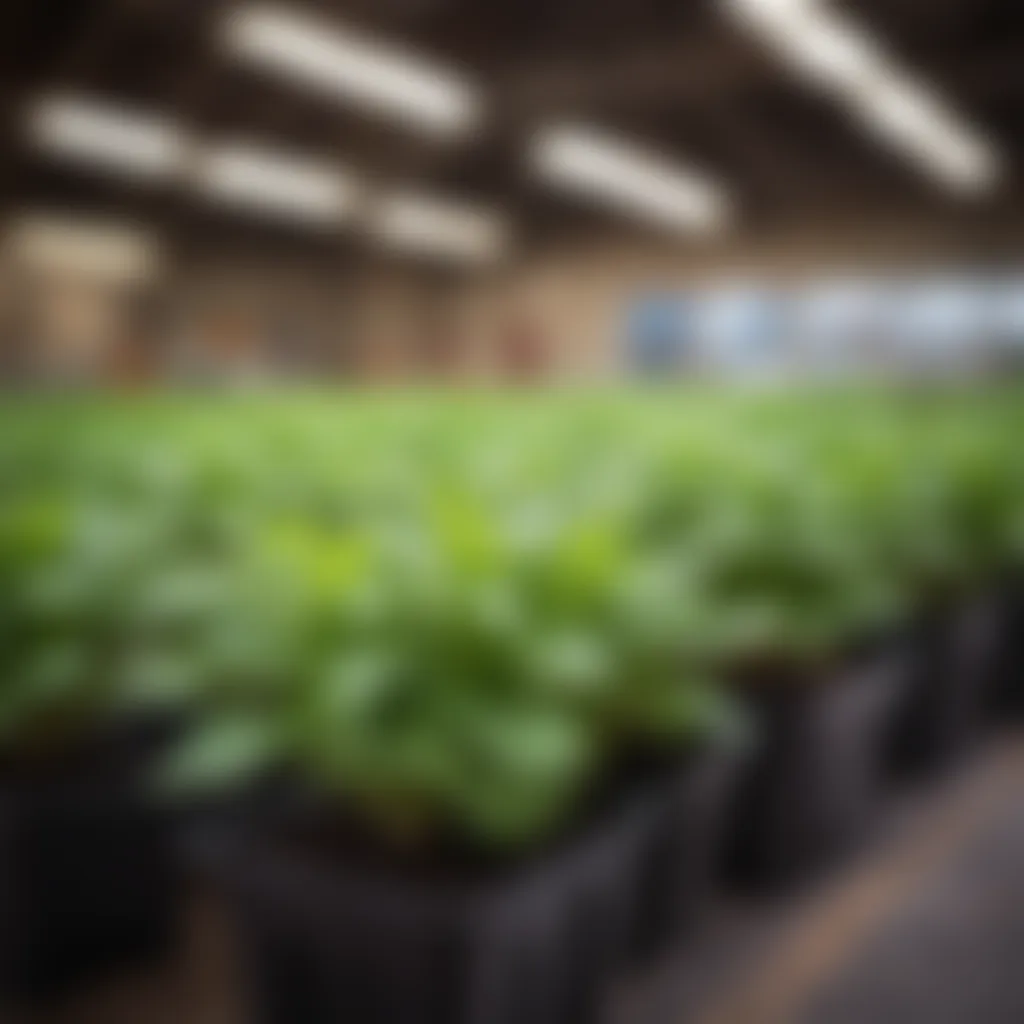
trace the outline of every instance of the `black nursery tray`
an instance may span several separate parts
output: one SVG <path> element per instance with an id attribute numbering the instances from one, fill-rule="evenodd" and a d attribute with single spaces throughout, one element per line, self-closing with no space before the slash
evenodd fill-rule
<path id="1" fill-rule="evenodd" d="M 94 976 L 163 954 L 173 942 L 178 895 L 168 818 L 146 798 L 143 774 L 160 739 L 159 730 L 135 725 L 91 738 L 59 757 L 30 764 L 6 765 L 0 773 L 0 1003 L 29 1004 L 64 995 L 74 985 L 90 981 Z"/>
<path id="2" fill-rule="evenodd" d="M 903 642 L 883 642 L 816 677 L 747 679 L 742 688 L 754 713 L 759 743 L 743 774 L 729 832 L 728 868 L 731 880 L 742 888 L 779 888 L 805 879 L 851 848 L 867 831 L 885 797 L 884 746 L 893 715 L 908 682 L 909 654 Z"/>
<path id="3" fill-rule="evenodd" d="M 920 777 L 950 768 L 974 743 L 983 730 L 987 707 L 995 700 L 1003 648 L 1007 642 L 1007 608 L 999 593 L 989 590 L 920 617 L 909 638 L 913 653 L 910 682 L 894 717 L 889 742 L 889 764 L 901 776 Z"/>
<path id="4" fill-rule="evenodd" d="M 988 713 L 1000 724 L 1007 722 L 1018 724 L 1024 716 L 1024 580 L 1016 573 L 1003 581 L 993 594 L 994 612 L 997 617 L 998 629 L 996 649 L 994 653 L 993 682 L 988 694 Z"/>
<path id="5" fill-rule="evenodd" d="M 537 857 L 476 873 L 407 873 L 337 854 L 329 861 L 276 841 L 264 827 L 209 829 L 199 851 L 225 893 L 235 922 L 255 1019 L 268 1024 L 340 1024 L 347 1021 L 373 1024 L 584 1024 L 598 1020 L 606 991 L 640 950 L 666 940 L 698 906 L 711 871 L 712 838 L 734 753 L 711 752 L 645 785 L 581 833 Z"/>

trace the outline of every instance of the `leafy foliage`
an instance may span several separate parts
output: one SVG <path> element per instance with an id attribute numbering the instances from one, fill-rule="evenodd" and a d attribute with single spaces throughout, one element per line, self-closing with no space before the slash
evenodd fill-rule
<path id="1" fill-rule="evenodd" d="M 0 416 L 0 641 L 4 655 L 0 702 L 0 748 L 88 723 L 125 706 L 186 704 L 199 710 L 197 727 L 170 766 L 177 785 L 233 786 L 280 766 L 299 771 L 385 829 L 419 833 L 444 824 L 497 844 L 523 842 L 554 826 L 618 755 L 654 743 L 697 741 L 732 721 L 717 679 L 733 662 L 763 656 L 812 657 L 901 614 L 931 588 L 965 586 L 1024 555 L 1024 471 L 1012 448 L 1024 415 L 1017 395 L 904 397 L 838 392 L 814 395 L 393 396 L 250 399 L 69 402 L 12 406 Z"/>

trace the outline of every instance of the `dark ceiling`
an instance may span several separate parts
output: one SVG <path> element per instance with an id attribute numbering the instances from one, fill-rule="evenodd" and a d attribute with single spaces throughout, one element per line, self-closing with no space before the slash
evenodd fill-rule
<path id="1" fill-rule="evenodd" d="M 18 141 L 18 112 L 27 97 L 58 87 L 116 98 L 175 115 L 203 133 L 255 135 L 306 152 L 332 155 L 375 176 L 413 181 L 471 197 L 500 200 L 539 232 L 585 226 L 608 215 L 538 193 L 522 172 L 523 143 L 532 126 L 551 116 L 580 115 L 711 169 L 731 185 L 750 224 L 837 210 L 915 210 L 938 216 L 1000 218 L 1022 198 L 1013 172 L 1024 144 L 1019 122 L 1024 102 L 1024 5 L 1017 0 L 852 0 L 846 5 L 883 37 L 902 61 L 942 88 L 958 110 L 997 138 L 1010 164 L 1010 177 L 997 198 L 965 210 L 844 121 L 835 103 L 810 91 L 725 20 L 710 0 L 335 0 L 312 6 L 352 24 L 377 30 L 464 69 L 487 89 L 493 111 L 485 132 L 456 147 L 433 145 L 343 110 L 336 105 L 226 61 L 216 47 L 217 28 L 229 4 L 221 0 L 6 0 L 0 20 L 6 152 L 4 194 L 19 200 L 47 197 L 156 207 L 196 230 L 236 229 L 191 212 L 175 197 L 139 195 L 44 165 L 24 152 Z"/>

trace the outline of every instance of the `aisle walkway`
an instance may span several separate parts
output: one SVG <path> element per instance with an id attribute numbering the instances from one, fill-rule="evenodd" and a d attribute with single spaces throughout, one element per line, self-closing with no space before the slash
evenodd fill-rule
<path id="1" fill-rule="evenodd" d="M 882 834 L 848 864 L 798 899 L 720 911 L 712 931 L 688 950 L 680 951 L 637 987 L 615 1024 L 967 1024 L 1021 1024 L 1024 1020 L 1024 740 L 1002 742 L 953 777 L 908 797 L 891 813 Z"/>

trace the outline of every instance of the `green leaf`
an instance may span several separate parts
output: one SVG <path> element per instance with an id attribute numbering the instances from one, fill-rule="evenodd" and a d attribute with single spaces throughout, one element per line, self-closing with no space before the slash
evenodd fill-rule
<path id="1" fill-rule="evenodd" d="M 285 748 L 285 739 L 279 726 L 266 716 L 251 713 L 212 714 L 188 735 L 169 757 L 161 773 L 161 782 L 168 791 L 183 794 L 224 790 L 248 782 L 274 766 Z"/>

